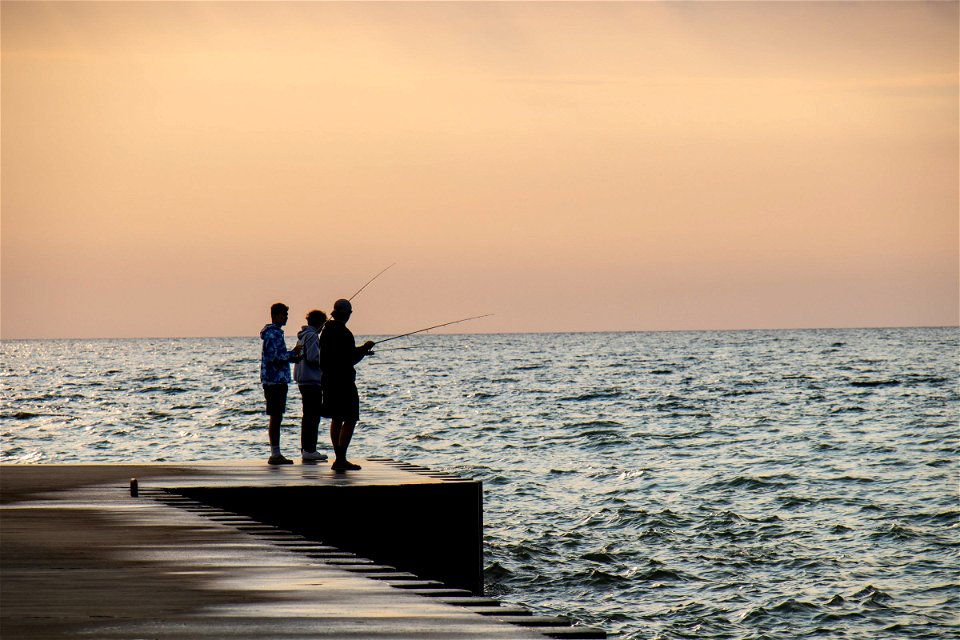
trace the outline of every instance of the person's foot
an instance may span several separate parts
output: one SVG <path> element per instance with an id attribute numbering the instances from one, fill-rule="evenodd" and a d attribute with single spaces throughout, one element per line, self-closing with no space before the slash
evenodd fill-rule
<path id="1" fill-rule="evenodd" d="M 271 455 L 268 461 L 268 465 L 284 465 L 293 464 L 293 461 L 284 457 L 283 455 Z"/>
<path id="2" fill-rule="evenodd" d="M 337 460 L 331 465 L 331 469 L 335 471 L 360 470 L 361 466 L 350 462 L 346 460 Z"/>
<path id="3" fill-rule="evenodd" d="M 325 461 L 328 460 L 328 455 L 314 451 L 312 452 L 302 451 L 302 461 L 307 462 Z"/>

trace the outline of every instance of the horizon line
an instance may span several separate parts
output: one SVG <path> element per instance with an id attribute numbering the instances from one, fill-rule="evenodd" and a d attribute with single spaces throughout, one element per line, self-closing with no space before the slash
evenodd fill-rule
<path id="1" fill-rule="evenodd" d="M 669 333 L 763 332 L 786 331 L 812 331 L 926 329 L 960 329 L 960 323 L 947 325 L 846 326 L 814 327 L 744 328 L 658 329 L 542 331 L 523 331 L 432 333 L 422 333 L 419 337 L 436 336 L 499 335 L 564 335 L 589 334 Z M 127 337 L 105 336 L 79 337 L 30 337 L 12 338 L 0 337 L 0 342 L 64 340 L 72 341 L 91 340 L 185 340 L 208 339 L 255 339 L 256 335 L 195 335 L 191 336 L 131 336 Z M 392 333 L 361 333 L 357 336 L 367 337 L 388 336 Z"/>

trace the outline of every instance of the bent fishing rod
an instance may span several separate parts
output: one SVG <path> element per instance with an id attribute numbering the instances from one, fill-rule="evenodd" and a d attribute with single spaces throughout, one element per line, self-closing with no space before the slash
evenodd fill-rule
<path id="1" fill-rule="evenodd" d="M 493 313 L 490 313 L 471 317 L 444 323 L 398 335 L 387 338 L 374 343 L 375 344 L 381 344 L 385 342 L 405 337 L 438 328 L 486 317 L 493 316 Z"/>
<path id="2" fill-rule="evenodd" d="M 351 301 L 370 284 L 374 281 L 381 275 L 388 270 L 393 266 L 395 266 L 396 262 L 390 265 L 382 270 L 368 281 L 358 290 L 354 294 L 348 298 L 348 301 Z"/>

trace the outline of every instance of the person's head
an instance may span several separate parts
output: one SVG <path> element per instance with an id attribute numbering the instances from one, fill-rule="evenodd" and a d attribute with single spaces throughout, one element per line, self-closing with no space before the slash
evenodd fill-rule
<path id="1" fill-rule="evenodd" d="M 343 299 L 339 299 L 334 303 L 332 312 L 331 313 L 332 317 L 338 321 L 345 322 L 349 319 L 352 313 L 352 306 L 349 300 Z"/>
<path id="2" fill-rule="evenodd" d="M 327 318 L 326 314 L 320 310 L 311 310 L 306 316 L 307 324 L 312 327 L 319 328 L 326 322 Z"/>
<path id="3" fill-rule="evenodd" d="M 272 322 L 278 326 L 282 326 L 286 324 L 288 317 L 288 312 L 289 308 L 284 304 L 279 302 L 272 305 L 270 310 Z"/>

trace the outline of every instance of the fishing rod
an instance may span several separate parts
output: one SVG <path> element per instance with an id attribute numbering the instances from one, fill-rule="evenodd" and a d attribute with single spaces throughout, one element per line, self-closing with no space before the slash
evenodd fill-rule
<path id="1" fill-rule="evenodd" d="M 388 341 L 420 333 L 434 329 L 460 323 L 476 319 L 492 316 L 495 314 L 489 313 L 444 323 L 425 328 L 380 340 L 374 344 L 381 344 Z"/>
<path id="2" fill-rule="evenodd" d="M 388 270 L 397 263 L 395 262 L 382 270 L 368 281 L 347 300 L 350 301 L 366 288 L 370 284 L 375 280 L 381 275 Z"/>

